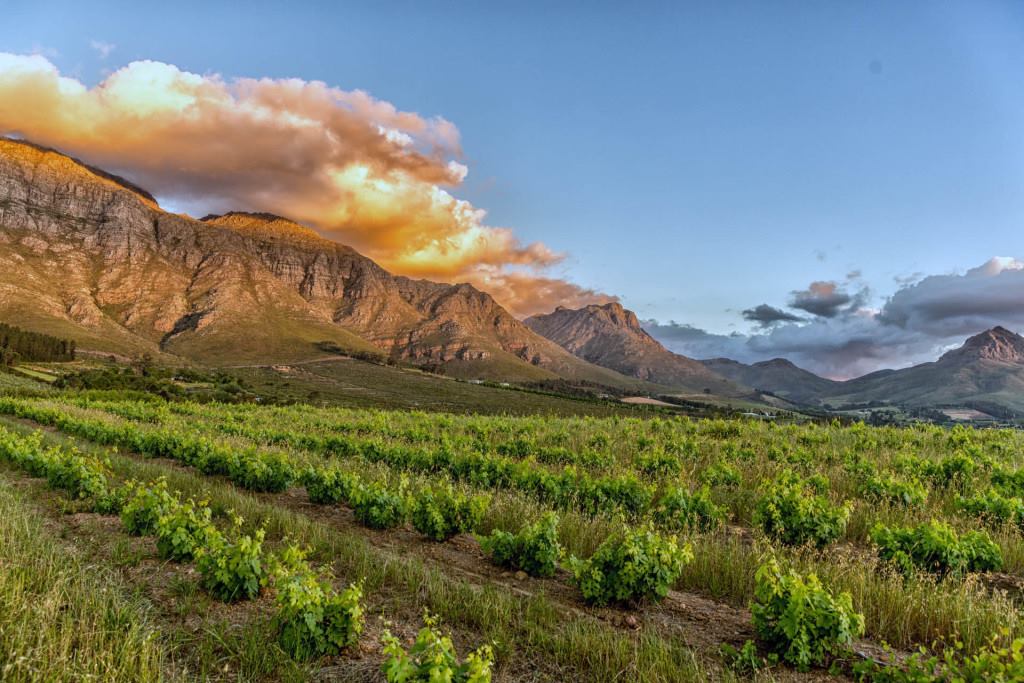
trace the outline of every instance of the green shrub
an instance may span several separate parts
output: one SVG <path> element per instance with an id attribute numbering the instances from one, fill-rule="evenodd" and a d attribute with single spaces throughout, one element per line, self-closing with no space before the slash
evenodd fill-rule
<path id="1" fill-rule="evenodd" d="M 742 481 L 739 471 L 733 466 L 726 462 L 716 461 L 708 466 L 700 475 L 700 481 L 705 484 L 712 486 L 734 487 L 740 485 Z"/>
<path id="2" fill-rule="evenodd" d="M 892 528 L 879 524 L 870 531 L 871 540 L 877 545 L 880 558 L 908 574 L 918 569 L 944 576 L 948 574 L 960 575 L 966 572 L 999 570 L 1002 565 L 1002 556 L 999 546 L 991 540 L 986 532 L 970 531 L 960 535 L 948 524 L 934 520 L 911 528 Z"/>
<path id="3" fill-rule="evenodd" d="M 991 526 L 1000 526 L 1006 524 L 1024 527 L 1024 500 L 1018 497 L 1005 497 L 993 488 L 984 493 L 968 498 L 957 496 L 956 505 L 958 510 L 970 516 L 979 518 Z"/>
<path id="4" fill-rule="evenodd" d="M 162 478 L 147 486 L 133 481 L 128 483 L 125 488 L 125 499 L 122 505 L 120 514 L 123 526 L 126 532 L 133 536 L 149 535 L 155 532 L 157 522 L 160 517 L 178 505 L 177 499 L 168 492 L 166 481 Z"/>
<path id="5" fill-rule="evenodd" d="M 158 517 L 154 529 L 157 540 L 157 548 L 161 557 L 177 561 L 192 560 L 197 549 L 215 543 L 220 533 L 211 521 L 211 509 L 202 503 L 197 504 L 190 500 L 184 503 L 174 505 Z"/>
<path id="6" fill-rule="evenodd" d="M 481 546 L 492 558 L 497 565 L 523 571 L 532 576 L 539 577 L 553 576 L 564 551 L 559 543 L 557 534 L 558 518 L 553 512 L 548 512 L 534 524 L 526 525 L 515 534 L 496 529 L 489 537 L 481 539 Z"/>
<path id="7" fill-rule="evenodd" d="M 264 560 L 262 553 L 262 544 L 266 532 L 260 528 L 252 536 L 236 534 L 232 539 L 219 534 L 208 539 L 207 545 L 195 549 L 196 565 L 201 577 L 203 587 L 216 598 L 226 602 L 253 598 L 258 594 L 265 578 Z M 241 519 L 236 519 L 235 526 L 237 531 L 241 523 Z"/>
<path id="8" fill-rule="evenodd" d="M 230 464 L 228 473 L 232 481 L 244 489 L 261 492 L 280 492 L 285 490 L 294 479 L 294 470 L 288 458 L 283 454 L 274 452 L 266 453 L 253 450 L 248 450 L 238 454 Z"/>
<path id="9" fill-rule="evenodd" d="M 679 473 L 681 469 L 681 465 L 678 457 L 666 452 L 660 447 L 649 452 L 642 453 L 636 457 L 636 466 L 642 472 L 650 476 L 661 476 L 674 475 Z"/>
<path id="10" fill-rule="evenodd" d="M 411 516 L 413 527 L 433 540 L 442 542 L 460 533 L 470 532 L 478 525 L 489 502 L 488 498 L 481 496 L 466 496 L 449 488 L 425 489 L 414 495 L 411 505 Z"/>
<path id="11" fill-rule="evenodd" d="M 84 456 L 74 452 L 69 453 L 60 453 L 51 460 L 46 472 L 48 484 L 51 488 L 63 490 L 73 497 L 81 499 L 102 499 L 108 492 L 108 468 L 107 463 L 95 457 Z"/>
<path id="12" fill-rule="evenodd" d="M 346 648 L 357 644 L 364 625 L 364 613 L 361 605 L 362 587 L 354 584 L 338 594 L 329 583 L 319 578 L 306 563 L 304 553 L 294 545 L 284 551 L 284 558 L 278 566 L 275 577 L 277 612 L 274 622 L 282 649 L 295 659 L 304 660 L 312 657 L 337 654 Z"/>
<path id="13" fill-rule="evenodd" d="M 349 503 L 354 491 L 358 488 L 361 479 L 355 474 L 346 472 L 336 467 L 330 468 L 310 468 L 302 475 L 302 482 L 312 503 L 323 504 Z"/>
<path id="14" fill-rule="evenodd" d="M 812 665 L 822 665 L 864 633 L 864 617 L 854 611 L 850 594 L 845 592 L 836 597 L 822 585 L 814 573 L 803 577 L 793 571 L 783 572 L 775 558 L 771 558 L 758 569 L 755 578 L 755 598 L 751 608 L 755 629 L 759 637 L 771 651 L 804 672 Z"/>
<path id="15" fill-rule="evenodd" d="M 407 515 L 407 504 L 404 494 L 404 486 L 400 486 L 398 491 L 393 491 L 380 484 L 362 484 L 352 495 L 351 501 L 353 508 L 355 519 L 365 526 L 376 529 L 388 529 L 400 526 L 405 522 Z"/>
<path id="16" fill-rule="evenodd" d="M 923 505 L 927 497 L 927 489 L 919 482 L 915 480 L 901 480 L 891 476 L 880 476 L 876 475 L 866 479 L 861 487 L 861 492 L 864 497 L 871 501 L 895 504 L 910 507 L 915 507 Z"/>
<path id="17" fill-rule="evenodd" d="M 661 536 L 649 525 L 635 530 L 626 530 L 607 539 L 588 561 L 570 557 L 570 565 L 584 598 L 588 603 L 599 605 L 613 603 L 632 603 L 650 599 L 661 600 L 680 575 L 683 567 L 694 558 L 689 544 L 679 546 L 674 536 Z"/>
<path id="18" fill-rule="evenodd" d="M 428 614 L 424 616 L 425 625 L 419 632 L 415 641 L 407 653 L 399 639 L 386 630 L 382 636 L 383 652 L 385 659 L 382 667 L 387 683 L 489 683 L 492 677 L 493 653 L 489 645 L 482 646 L 468 656 L 460 664 L 450 636 L 442 635 L 436 628 L 439 622 Z"/>
<path id="19" fill-rule="evenodd" d="M 787 545 L 798 546 L 808 544 L 821 548 L 836 540 L 844 533 L 850 512 L 850 505 L 835 506 L 825 497 L 814 493 L 810 485 L 792 474 L 785 474 L 772 484 L 758 502 L 755 509 L 754 522 L 769 536 Z"/>
<path id="20" fill-rule="evenodd" d="M 671 487 L 661 498 L 653 513 L 654 520 L 661 527 L 673 530 L 695 529 L 704 531 L 719 527 L 725 519 L 726 513 L 724 509 L 714 503 L 711 499 L 709 485 L 705 485 L 693 493 L 682 487 Z"/>

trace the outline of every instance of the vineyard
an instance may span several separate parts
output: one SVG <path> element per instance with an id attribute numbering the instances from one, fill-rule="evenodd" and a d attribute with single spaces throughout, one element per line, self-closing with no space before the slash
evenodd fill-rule
<path id="1" fill-rule="evenodd" d="M 37 397 L 0 396 L 0 500 L 9 544 L 0 561 L 12 567 L 0 589 L 2 600 L 24 605 L 0 634 L 4 680 L 47 680 L 58 665 L 105 681 L 159 679 L 462 681 L 743 680 L 1024 681 L 1024 435 L 1016 431 L 934 427 L 892 428 L 654 417 L 498 417 L 329 408 L 104 400 L 68 393 Z M 19 584 L 10 577 L 40 571 L 18 546 L 47 543 L 87 548 L 57 554 L 48 571 L 72 573 L 85 593 L 107 571 L 109 591 L 75 606 L 84 622 L 115 623 L 92 643 L 53 633 L 47 642 L 26 626 L 45 610 L 44 585 Z M 76 552 L 88 552 L 93 569 L 85 572 Z"/>

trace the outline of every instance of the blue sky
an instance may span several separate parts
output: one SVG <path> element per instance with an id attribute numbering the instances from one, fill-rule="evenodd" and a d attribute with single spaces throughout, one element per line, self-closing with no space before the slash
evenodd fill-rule
<path id="1" fill-rule="evenodd" d="M 865 307 L 880 308 L 902 285 L 895 279 L 961 273 L 996 256 L 1021 256 L 1024 209 L 1024 3 L 759 3 L 518 3 L 511 5 L 448 2 L 318 3 L 91 3 L 8 0 L 0 30 L 0 52 L 41 52 L 64 73 L 93 86 L 105 72 L 141 58 L 161 61 L 198 74 L 319 80 L 346 90 L 361 89 L 406 111 L 448 119 L 458 127 L 470 177 L 452 193 L 488 211 L 488 224 L 511 227 L 523 242 L 539 241 L 570 256 L 553 270 L 559 276 L 619 297 L 643 318 L 673 320 L 722 334 L 754 329 L 739 312 L 763 303 L 782 308 L 814 281 L 835 281 L 844 292 L 865 292 Z M 114 46 L 104 58 L 99 43 Z"/>

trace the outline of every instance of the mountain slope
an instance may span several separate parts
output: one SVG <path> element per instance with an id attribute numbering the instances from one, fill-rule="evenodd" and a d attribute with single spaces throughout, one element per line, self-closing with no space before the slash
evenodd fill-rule
<path id="1" fill-rule="evenodd" d="M 833 405 L 878 401 L 914 407 L 971 405 L 995 410 L 1008 409 L 1018 414 L 1024 414 L 1024 337 L 999 326 L 969 338 L 961 347 L 946 353 L 936 361 L 899 370 L 883 371 L 840 383 L 822 399 Z"/>
<path id="2" fill-rule="evenodd" d="M 449 285 L 394 276 L 350 248 L 319 237 L 312 231 L 277 216 L 236 212 L 199 220 L 164 212 L 148 194 L 120 178 L 85 165 L 55 151 L 17 141 L 0 139 L 0 317 L 38 330 L 76 338 L 84 348 L 129 353 L 141 351 L 162 352 L 218 363 L 284 362 L 322 355 L 314 343 L 327 340 L 349 350 L 380 349 L 397 358 L 443 366 L 452 374 L 522 380 L 566 377 L 622 386 L 637 382 L 584 362 L 528 329 L 486 294 L 468 285 Z"/>
<path id="3" fill-rule="evenodd" d="M 576 310 L 560 307 L 549 314 L 533 316 L 524 321 L 531 329 L 588 362 L 608 368 L 629 376 L 693 393 L 708 392 L 723 395 L 743 395 L 750 392 L 711 371 L 699 362 L 667 350 L 642 329 L 635 314 L 615 302 L 603 305 L 592 305 Z"/>
<path id="4" fill-rule="evenodd" d="M 778 358 L 748 365 L 726 358 L 717 358 L 700 361 L 710 370 L 737 383 L 776 395 L 799 404 L 814 404 L 823 396 L 835 390 L 837 382 L 821 377 L 799 367 L 786 359 Z"/>

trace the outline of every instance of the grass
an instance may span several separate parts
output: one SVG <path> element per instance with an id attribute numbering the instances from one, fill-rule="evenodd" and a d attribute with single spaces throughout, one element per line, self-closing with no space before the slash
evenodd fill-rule
<path id="1" fill-rule="evenodd" d="M 654 414 L 652 410 L 608 401 L 587 401 L 462 382 L 412 369 L 384 366 L 350 360 L 338 360 L 274 368 L 270 367 L 237 368 L 226 370 L 241 379 L 258 394 L 273 397 L 279 401 L 294 401 L 343 407 L 438 411 L 460 413 L 530 415 L 582 415 L 601 416 Z"/>
<path id="2" fill-rule="evenodd" d="M 141 601 L 130 597 L 130 589 L 98 567 L 86 565 L 44 526 L 22 495 L 0 476 L 0 615 L 0 679 L 10 682 L 89 680 L 136 682 L 172 679 L 165 668 L 168 658 L 154 628 L 149 610 Z"/>

